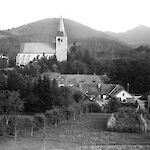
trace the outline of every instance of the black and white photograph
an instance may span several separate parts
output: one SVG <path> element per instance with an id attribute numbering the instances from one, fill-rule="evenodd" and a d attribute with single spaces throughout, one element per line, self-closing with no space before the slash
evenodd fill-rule
<path id="1" fill-rule="evenodd" d="M 0 9 L 0 150 L 150 150 L 150 0 L 0 0 Z"/>

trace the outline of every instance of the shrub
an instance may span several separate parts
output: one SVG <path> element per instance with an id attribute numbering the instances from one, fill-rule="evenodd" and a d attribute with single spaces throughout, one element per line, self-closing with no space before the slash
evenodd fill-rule
<path id="1" fill-rule="evenodd" d="M 111 131 L 115 129 L 116 123 L 116 117 L 115 119 L 113 112 L 108 120 L 107 125 L 107 130 L 111 130 Z"/>
<path id="2" fill-rule="evenodd" d="M 23 134 L 29 134 L 31 132 L 33 123 L 33 118 L 28 116 L 17 116 L 16 119 L 16 126 L 18 133 Z"/>
<path id="3" fill-rule="evenodd" d="M 54 108 L 54 109 L 46 111 L 45 115 L 47 120 L 47 124 L 49 125 L 52 124 L 57 126 L 59 121 L 63 120 L 65 117 L 65 116 L 62 109 L 58 108 Z"/>
<path id="4" fill-rule="evenodd" d="M 118 111 L 118 108 L 122 107 L 121 106 L 121 104 L 119 100 L 115 98 L 111 98 L 111 100 L 110 98 L 108 102 L 104 107 L 104 109 L 106 112 L 113 113 Z"/>
<path id="5" fill-rule="evenodd" d="M 150 115 L 147 110 L 141 109 L 140 108 L 137 112 L 138 114 L 142 114 L 146 119 L 150 120 Z"/>
<path id="6" fill-rule="evenodd" d="M 0 136 L 4 135 L 4 133 L 5 135 L 7 131 L 6 130 L 5 121 L 4 117 L 1 117 L 0 120 Z"/>
<path id="7" fill-rule="evenodd" d="M 119 109 L 117 113 L 115 113 L 113 117 L 112 115 L 111 117 L 108 121 L 107 125 L 109 125 L 108 129 L 112 131 L 125 132 L 139 132 L 140 130 L 140 122 L 138 116 L 137 112 L 136 114 L 136 109 L 135 109 L 131 107 L 123 107 Z"/>
<path id="8" fill-rule="evenodd" d="M 41 129 L 43 129 L 44 125 L 45 116 L 42 114 L 35 114 L 33 118 L 34 130 L 39 131 Z"/>
<path id="9" fill-rule="evenodd" d="M 9 135 L 14 135 L 15 133 L 15 127 L 14 129 L 15 121 L 15 117 L 13 116 L 9 118 L 8 125 L 6 127 L 6 133 Z"/>
<path id="10" fill-rule="evenodd" d="M 80 102 L 82 99 L 82 92 L 80 91 L 76 91 L 73 95 L 73 97 L 76 103 L 77 101 L 77 103 Z"/>

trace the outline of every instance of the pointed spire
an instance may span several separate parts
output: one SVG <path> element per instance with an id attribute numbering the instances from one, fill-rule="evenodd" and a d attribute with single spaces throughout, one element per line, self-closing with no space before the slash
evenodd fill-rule
<path id="1" fill-rule="evenodd" d="M 62 15 L 60 18 L 59 27 L 58 31 L 63 32 L 65 31 L 64 26 Z"/>
<path id="2" fill-rule="evenodd" d="M 57 35 L 60 36 L 66 36 L 66 34 L 63 20 L 62 16 L 61 15 L 60 19 L 58 31 Z"/>

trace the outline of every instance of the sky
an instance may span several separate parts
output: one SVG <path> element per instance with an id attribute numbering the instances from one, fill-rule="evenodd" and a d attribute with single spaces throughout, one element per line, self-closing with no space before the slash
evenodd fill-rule
<path id="1" fill-rule="evenodd" d="M 58 18 L 61 16 L 78 22 L 95 29 L 101 31 L 124 32 L 137 26 L 140 25 L 150 26 L 150 0 L 0 0 L 0 30 L 9 29 L 13 28 L 36 21 L 48 18 Z"/>

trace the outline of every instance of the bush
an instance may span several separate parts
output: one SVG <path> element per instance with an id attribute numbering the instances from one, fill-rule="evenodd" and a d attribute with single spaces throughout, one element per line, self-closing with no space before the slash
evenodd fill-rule
<path id="1" fill-rule="evenodd" d="M 115 113 L 113 117 L 112 115 L 108 121 L 107 125 L 107 129 L 111 131 L 126 132 L 139 132 L 140 130 L 140 122 L 138 116 L 137 112 L 136 114 L 136 109 L 135 109 L 131 107 L 123 107 L 119 109 L 117 113 Z"/>
<path id="2" fill-rule="evenodd" d="M 73 97 L 76 103 L 77 101 L 77 103 L 80 102 L 82 99 L 82 95 L 83 95 L 81 91 L 76 91 L 73 95 Z"/>
<path id="3" fill-rule="evenodd" d="M 107 130 L 113 131 L 115 129 L 116 123 L 116 118 L 115 118 L 113 113 L 112 113 L 110 118 L 108 119 L 107 126 Z"/>
<path id="4" fill-rule="evenodd" d="M 0 120 L 0 136 L 1 136 L 5 134 L 6 134 L 7 130 L 6 132 L 5 121 L 4 117 L 1 117 Z"/>
<path id="5" fill-rule="evenodd" d="M 15 133 L 15 127 L 14 129 L 15 121 L 15 116 L 14 118 L 13 116 L 9 118 L 8 125 L 6 127 L 6 131 L 7 135 L 14 135 Z"/>
<path id="6" fill-rule="evenodd" d="M 57 126 L 59 121 L 63 120 L 64 118 L 65 120 L 65 114 L 64 114 L 62 109 L 58 108 L 54 108 L 54 109 L 46 111 L 45 116 L 47 120 L 47 124 L 49 125 L 52 124 Z"/>
<path id="7" fill-rule="evenodd" d="M 142 114 L 146 119 L 150 120 L 150 115 L 147 110 L 140 109 L 136 112 L 139 114 Z"/>
<path id="8" fill-rule="evenodd" d="M 17 123 L 16 121 L 16 127 L 19 134 L 29 134 L 31 132 L 33 124 L 32 125 L 33 121 L 33 118 L 29 116 L 17 116 L 16 119 Z"/>
<path id="9" fill-rule="evenodd" d="M 42 114 L 35 114 L 33 117 L 34 130 L 39 131 L 39 130 L 44 128 L 44 124 L 45 116 Z"/>
<path id="10" fill-rule="evenodd" d="M 107 112 L 111 113 L 118 112 L 120 108 L 123 108 L 121 107 L 126 108 L 124 107 L 130 108 L 128 107 L 132 108 L 130 107 L 134 108 L 132 109 L 137 108 L 137 103 L 121 103 L 119 99 L 115 98 L 112 98 L 108 100 L 110 101 L 106 104 L 104 108 Z"/>
<path id="11" fill-rule="evenodd" d="M 110 98 L 108 102 L 104 107 L 104 109 L 106 112 L 113 113 L 118 111 L 118 108 L 122 107 L 121 106 L 121 104 L 119 100 L 115 98 L 111 98 L 111 100 Z"/>

